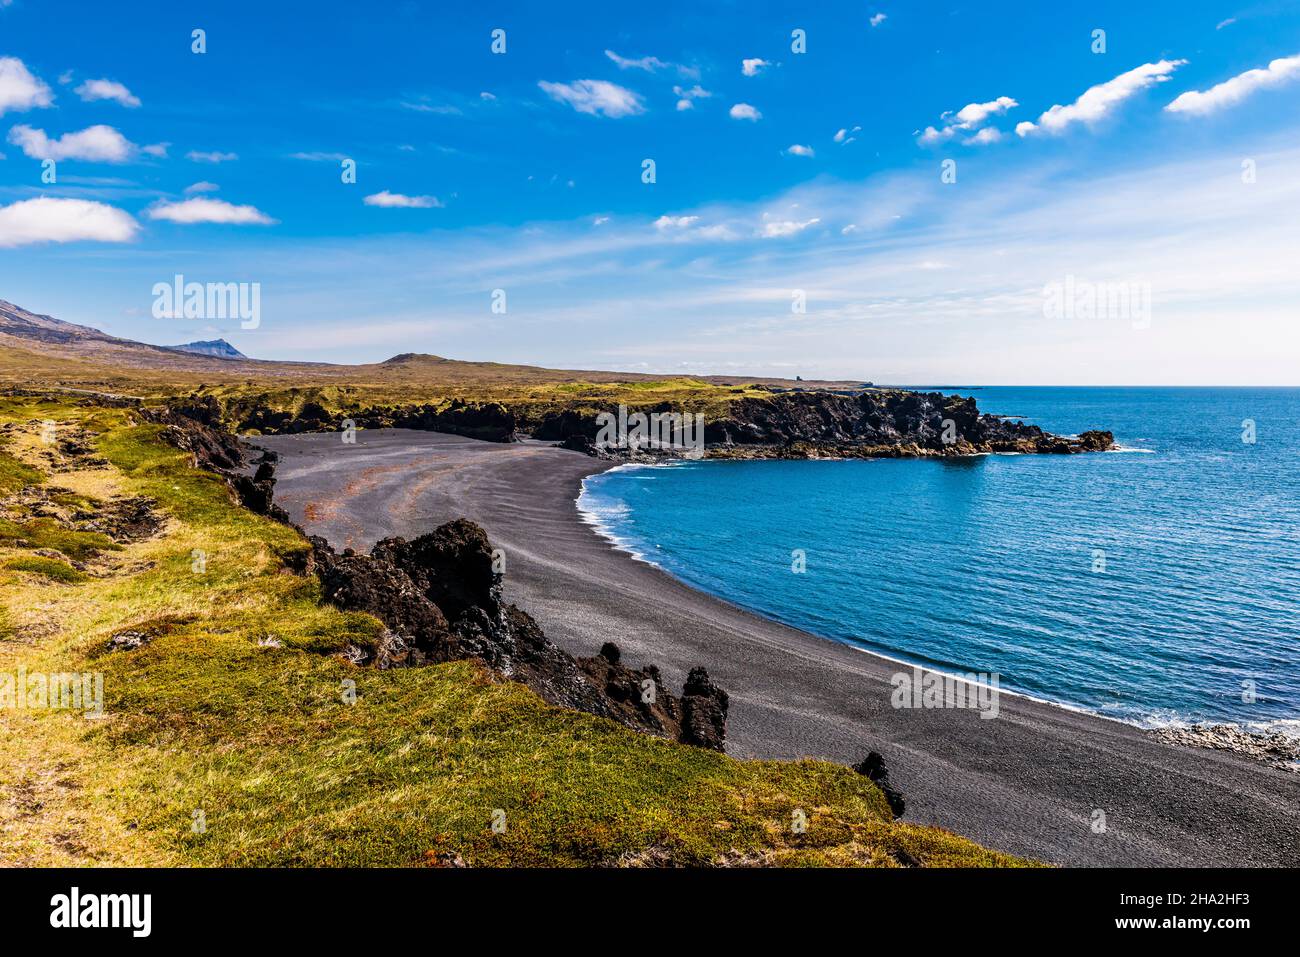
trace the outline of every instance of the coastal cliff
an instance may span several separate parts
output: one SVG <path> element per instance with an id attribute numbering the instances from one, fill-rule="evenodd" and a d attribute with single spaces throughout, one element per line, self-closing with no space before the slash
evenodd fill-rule
<path id="1" fill-rule="evenodd" d="M 702 415 L 704 455 L 715 458 L 946 457 L 995 452 L 1058 454 L 1108 450 L 1115 444 L 1109 431 L 1091 430 L 1072 438 L 1053 434 L 1033 425 L 979 411 L 975 398 L 898 389 L 871 389 L 847 393 L 830 391 L 772 391 L 759 395 L 743 395 L 700 412 L 689 403 L 658 402 L 639 405 L 631 411 L 649 416 Z M 575 450 L 610 458 L 680 454 L 678 447 L 653 443 L 634 448 L 600 446 L 601 416 L 613 413 L 590 402 L 504 403 L 456 398 L 445 404 L 333 408 L 309 398 L 295 409 L 276 410 L 246 403 L 226 406 L 211 395 L 185 397 L 172 403 L 176 410 L 210 425 L 225 425 L 239 432 L 267 434 L 387 428 L 404 428 L 444 432 L 502 443 L 528 438 L 557 442 Z"/>
<path id="2" fill-rule="evenodd" d="M 1075 438 L 1054 435 L 1032 425 L 980 412 L 974 398 L 903 390 L 871 390 L 848 395 L 829 392 L 780 392 L 763 399 L 739 398 L 730 404 L 724 417 L 703 421 L 704 453 L 710 458 L 783 459 L 959 456 L 993 452 L 1044 453 L 1064 454 L 1111 449 L 1115 445 L 1112 432 L 1088 431 Z M 595 446 L 595 419 L 560 415 L 544 424 L 538 437 L 556 438 L 574 448 L 619 458 L 621 449 L 601 450 Z M 651 455 L 664 451 L 653 447 L 643 450 Z M 672 410 L 658 408 L 646 411 L 664 413 Z"/>
<path id="3" fill-rule="evenodd" d="M 338 554 L 324 538 L 310 536 L 311 551 L 295 563 L 295 571 L 319 578 L 323 598 L 342 610 L 369 613 L 386 626 L 377 641 L 353 645 L 349 657 L 354 663 L 386 669 L 416 667 L 467 659 L 478 660 L 503 676 L 524 683 L 551 704 L 608 718 L 634 730 L 718 751 L 724 750 L 728 697 L 701 668 L 692 668 L 680 696 L 669 692 L 654 664 L 635 669 L 623 663 L 618 646 L 607 641 L 596 656 L 575 658 L 557 646 L 525 611 L 502 600 L 503 575 L 484 529 L 472 522 L 458 518 L 414 539 L 390 538 L 377 543 L 367 556 L 347 549 Z M 257 459 L 252 476 L 246 473 L 246 449 L 235 437 L 168 408 L 142 410 L 145 420 L 164 426 L 162 440 L 192 455 L 195 466 L 223 477 L 244 507 L 289 525 L 289 517 L 273 502 L 277 456 L 268 450 Z"/>

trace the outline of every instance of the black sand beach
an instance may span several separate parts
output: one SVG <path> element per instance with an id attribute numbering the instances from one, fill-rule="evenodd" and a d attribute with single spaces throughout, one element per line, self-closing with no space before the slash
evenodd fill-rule
<path id="1" fill-rule="evenodd" d="M 550 636 L 573 654 L 589 655 L 612 639 L 632 663 L 655 662 L 671 686 L 680 685 L 688 668 L 701 663 L 732 698 L 727 751 L 737 757 L 788 758 L 811 756 L 854 764 L 872 749 L 884 754 L 893 783 L 907 796 L 907 820 L 939 825 L 1001 850 L 1067 865 L 1296 865 L 1300 864 L 1300 777 L 1230 753 L 1171 746 L 1129 726 L 1003 693 L 998 718 L 985 721 L 974 710 L 892 708 L 890 676 L 905 666 L 764 619 L 688 587 L 657 569 L 616 550 L 581 520 L 574 504 L 583 478 L 607 466 L 586 456 L 536 443 L 501 445 L 436 433 L 388 430 L 357 432 L 355 444 L 344 444 L 338 433 L 261 437 L 256 442 L 281 453 L 276 499 L 296 521 L 340 547 L 364 548 L 389 535 L 415 536 L 462 515 L 480 523 L 506 555 L 506 596 L 534 616 Z M 1105 812 L 1105 831 L 1093 830 L 1096 811 Z"/>

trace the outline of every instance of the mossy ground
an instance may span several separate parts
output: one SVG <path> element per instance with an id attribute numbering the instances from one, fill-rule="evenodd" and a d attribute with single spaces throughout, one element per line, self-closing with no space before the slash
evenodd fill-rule
<path id="1" fill-rule="evenodd" d="M 297 532 L 236 507 L 220 478 L 195 470 L 128 411 L 12 396 L 0 399 L 0 423 L 17 423 L 0 454 L 0 499 L 12 513 L 13 494 L 31 482 L 52 481 L 84 502 L 126 495 L 151 497 L 168 516 L 160 535 L 121 546 L 52 527 L 33 533 L 30 520 L 11 513 L 0 528 L 0 672 L 103 672 L 106 716 L 95 720 L 65 711 L 0 709 L 0 865 L 425 865 L 453 852 L 472 865 L 580 865 L 647 862 L 898 866 L 901 859 L 936 866 L 1002 866 L 1023 863 L 943 831 L 893 822 L 879 790 L 853 771 L 827 762 L 745 762 L 637 734 L 602 719 L 550 707 L 529 690 L 470 662 L 387 672 L 353 666 L 342 654 L 348 646 L 372 643 L 381 629 L 376 619 L 321 606 L 316 580 L 290 573 L 285 562 L 308 547 Z M 88 429 L 108 466 L 46 474 L 34 466 L 39 420 Z M 128 629 L 151 639 L 136 651 L 108 651 L 108 638 Z M 791 827 L 798 810 L 808 819 L 803 834 Z M 67 560 L 31 554 L 36 547 L 61 553 Z M 504 812 L 504 832 L 492 828 L 495 813 Z"/>

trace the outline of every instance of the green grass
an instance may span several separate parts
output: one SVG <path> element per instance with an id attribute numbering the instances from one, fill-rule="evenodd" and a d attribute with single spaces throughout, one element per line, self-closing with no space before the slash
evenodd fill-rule
<path id="1" fill-rule="evenodd" d="M 94 722 L 65 712 L 0 711 L 0 761 L 10 773 L 0 784 L 0 861 L 34 864 L 420 866 L 447 852 L 475 865 L 578 866 L 666 857 L 674 862 L 895 866 L 908 856 L 934 866 L 1003 866 L 1023 863 L 943 831 L 893 822 L 880 792 L 863 777 L 831 763 L 742 761 L 635 733 L 606 720 L 549 706 L 528 689 L 469 661 L 391 672 L 351 666 L 340 652 L 378 640 L 380 622 L 321 604 L 317 581 L 288 572 L 285 558 L 308 547 L 296 531 L 237 508 L 218 478 L 189 469 L 184 456 L 159 441 L 156 427 L 132 424 L 129 413 L 51 404 L 38 411 L 92 430 L 110 467 L 103 476 L 59 476 L 73 487 L 107 486 L 156 499 L 171 518 L 163 535 L 99 553 L 95 575 L 72 585 L 44 568 L 0 539 L 0 670 L 102 671 L 108 717 Z M 129 629 L 150 639 L 135 651 L 108 651 L 108 638 Z M 22 411 L 0 398 L 0 420 L 25 421 Z M 805 834 L 790 827 L 796 808 L 808 817 Z M 491 827 L 496 812 L 504 812 L 504 832 Z"/>
<path id="2" fill-rule="evenodd" d="M 0 445 L 0 495 L 7 495 L 20 490 L 27 485 L 37 484 L 43 481 L 44 476 L 39 470 L 27 465 L 7 452 Z"/>
<path id="3" fill-rule="evenodd" d="M 103 533 L 78 531 L 61 526 L 55 518 L 41 517 L 22 522 L 0 519 L 0 543 L 22 547 L 56 550 L 74 560 L 85 560 L 107 550 L 120 550 L 120 546 Z"/>
<path id="4" fill-rule="evenodd" d="M 5 568 L 14 571 L 29 572 L 52 580 L 69 584 L 76 584 L 87 580 L 88 576 L 65 562 L 40 556 L 11 559 L 5 563 Z"/>

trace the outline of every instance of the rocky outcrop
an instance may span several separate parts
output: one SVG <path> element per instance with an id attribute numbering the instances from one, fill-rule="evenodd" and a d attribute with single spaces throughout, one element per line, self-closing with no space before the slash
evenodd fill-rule
<path id="1" fill-rule="evenodd" d="M 680 740 L 686 743 L 722 751 L 728 707 L 728 694 L 712 683 L 705 669 L 697 667 L 691 670 L 684 685 L 682 698 L 683 724 Z"/>
<path id="2" fill-rule="evenodd" d="M 980 413 L 974 398 L 903 390 L 866 390 L 858 392 L 782 391 L 767 397 L 745 397 L 730 402 L 724 415 L 706 415 L 703 435 L 708 458 L 934 457 L 971 455 L 986 452 L 1051 453 L 1060 454 L 1108 450 L 1115 444 L 1111 432 L 1088 431 L 1074 438 L 1057 436 L 1015 419 Z M 563 447 L 605 458 L 637 460 L 677 454 L 670 450 L 597 449 L 595 442 L 599 432 L 595 413 L 564 410 L 544 415 L 532 434 L 536 438 L 554 441 Z M 636 408 L 647 415 L 675 411 L 668 403 Z"/>
<path id="3" fill-rule="evenodd" d="M 240 468 L 244 464 L 245 449 L 237 437 L 186 413 L 165 407 L 140 410 L 140 414 L 144 421 L 163 426 L 161 438 L 174 447 L 190 453 L 194 468 L 223 473 Z"/>
<path id="4" fill-rule="evenodd" d="M 1103 450 L 1114 446 L 1111 433 L 1091 430 L 1076 438 L 1059 437 L 1023 422 L 979 412 L 974 398 L 897 390 L 881 390 L 847 395 L 819 392 L 785 392 L 765 399 L 745 398 L 732 402 L 725 417 L 705 422 L 705 442 L 714 457 L 812 457 L 830 455 L 854 457 L 954 456 L 985 452 L 1068 453 Z"/>
<path id="5" fill-rule="evenodd" d="M 853 770 L 860 774 L 869 778 L 883 794 L 895 818 L 901 817 L 905 810 L 905 801 L 902 794 L 890 784 L 889 775 L 882 756 L 877 752 L 871 751 L 862 762 L 853 766 Z"/>
<path id="6" fill-rule="evenodd" d="M 608 642 L 597 657 L 576 659 L 553 643 L 527 613 L 501 599 L 501 576 L 484 530 L 461 518 L 414 539 L 392 538 L 378 542 L 367 556 L 348 550 L 337 556 L 323 539 L 313 537 L 314 563 L 326 599 L 341 608 L 371 613 L 389 629 L 379 646 L 359 660 L 386 668 L 415 666 L 468 658 L 478 659 L 505 676 L 528 685 L 550 703 L 610 718 L 633 729 L 718 751 L 724 749 L 727 694 L 713 685 L 704 669 L 692 669 L 681 698 L 669 693 L 653 665 L 635 669 L 623 664 L 617 648 Z"/>
<path id="7" fill-rule="evenodd" d="M 257 407 L 237 417 L 236 426 L 237 431 L 265 434 L 340 431 L 349 426 L 362 429 L 402 428 L 458 434 L 487 441 L 508 442 L 515 440 L 518 426 L 514 414 L 504 406 L 495 402 L 479 403 L 454 398 L 448 405 L 376 406 L 345 412 L 333 412 L 314 401 L 305 402 L 296 412 Z M 196 403 L 202 411 L 206 411 L 201 403 Z"/>
<path id="8" fill-rule="evenodd" d="M 169 444 L 190 454 L 192 467 L 212 472 L 222 477 L 240 503 L 250 510 L 290 525 L 289 515 L 273 503 L 275 452 L 263 452 L 253 475 L 244 474 L 247 450 L 237 437 L 168 407 L 141 410 L 140 415 L 145 421 L 163 426 L 160 437 Z"/>
<path id="9" fill-rule="evenodd" d="M 719 751 L 724 750 L 728 698 L 726 692 L 714 685 L 703 668 L 693 668 L 689 674 L 679 699 L 665 690 L 658 668 L 650 664 L 637 671 L 622 663 L 620 649 L 613 642 L 606 642 L 596 657 L 578 659 L 578 665 L 590 681 L 603 691 L 618 720 L 633 727 L 650 728 L 656 733 L 687 744 Z"/>

